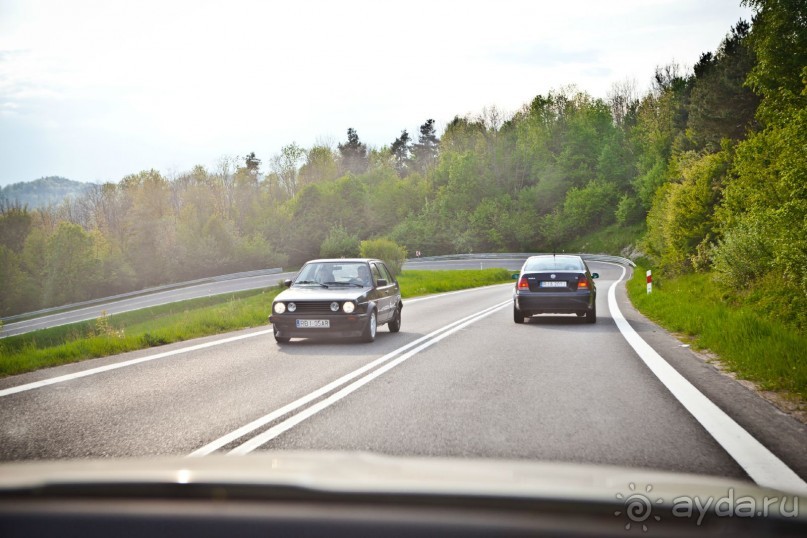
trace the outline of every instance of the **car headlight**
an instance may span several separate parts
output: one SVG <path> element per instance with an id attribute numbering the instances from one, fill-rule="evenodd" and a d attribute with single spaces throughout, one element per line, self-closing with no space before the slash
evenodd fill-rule
<path id="1" fill-rule="evenodd" d="M 287 310 L 292 313 L 296 311 L 297 305 L 296 307 L 296 303 L 292 302 L 289 302 L 287 306 Z"/>
<path id="2" fill-rule="evenodd" d="M 285 304 L 281 302 L 277 302 L 276 304 L 275 302 L 274 309 L 275 313 L 279 314 L 283 314 L 286 310 Z"/>
<path id="3" fill-rule="evenodd" d="M 339 309 L 339 303 L 337 302 L 332 302 L 330 305 L 330 310 L 333 312 L 337 312 Z"/>
<path id="4" fill-rule="evenodd" d="M 350 301 L 346 301 L 343 305 L 343 310 L 344 312 L 349 314 L 354 312 L 355 310 L 355 303 L 354 303 Z"/>

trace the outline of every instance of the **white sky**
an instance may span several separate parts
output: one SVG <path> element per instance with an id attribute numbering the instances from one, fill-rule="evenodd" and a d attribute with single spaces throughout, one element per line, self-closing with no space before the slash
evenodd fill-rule
<path id="1" fill-rule="evenodd" d="M 306 148 L 323 139 L 334 144 L 345 140 L 347 127 L 355 128 L 363 142 L 378 147 L 391 143 L 405 128 L 416 139 L 419 125 L 434 117 L 440 132 L 455 115 L 477 114 L 492 104 L 509 113 L 539 95 L 572 83 L 596 97 L 605 98 L 613 83 L 633 79 L 641 91 L 648 87 L 656 66 L 675 61 L 691 68 L 702 52 L 714 51 L 734 23 L 752 14 L 736 0 L 647 0 L 485 1 L 412 0 L 401 2 L 368 1 L 126 0 L 0 0 L 0 185 L 57 174 L 79 181 L 117 181 L 128 174 L 152 167 L 170 175 L 201 163 L 211 169 L 222 155 L 243 155 L 254 150 L 266 169 L 271 156 L 293 141 Z"/>

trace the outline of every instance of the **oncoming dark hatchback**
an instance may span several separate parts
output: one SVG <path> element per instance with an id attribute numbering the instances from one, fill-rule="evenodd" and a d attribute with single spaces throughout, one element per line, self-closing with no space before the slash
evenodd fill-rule
<path id="1" fill-rule="evenodd" d="M 324 338 L 338 336 L 357 337 L 367 342 L 374 341 L 378 326 L 387 324 L 391 333 L 400 331 L 402 304 L 399 284 L 381 259 L 321 259 L 307 262 L 294 279 L 284 282 L 289 288 L 275 298 L 269 320 L 273 326 L 274 337 L 278 343 L 287 343 L 292 338 Z"/>
<path id="2" fill-rule="evenodd" d="M 591 273 L 581 256 L 563 255 L 537 255 L 527 259 L 519 274 L 513 276 L 517 281 L 514 293 L 513 315 L 515 323 L 524 323 L 525 319 L 537 314 L 575 314 L 580 317 L 585 317 L 586 323 L 596 323 L 596 287 L 592 280 L 600 276 L 596 273 Z"/>

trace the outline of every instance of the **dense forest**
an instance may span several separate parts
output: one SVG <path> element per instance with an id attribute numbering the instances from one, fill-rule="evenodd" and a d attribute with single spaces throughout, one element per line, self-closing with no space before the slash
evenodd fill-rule
<path id="1" fill-rule="evenodd" d="M 360 240 L 385 237 L 423 255 L 504 251 L 549 251 L 607 226 L 636 229 L 634 247 L 667 274 L 712 270 L 719 285 L 760 294 L 783 305 L 778 311 L 807 327 L 807 51 L 807 4 L 799 0 L 747 0 L 756 13 L 752 22 L 738 21 L 715 51 L 702 54 L 690 72 L 673 63 L 657 68 L 649 92 L 639 96 L 634 82 L 615 83 L 606 98 L 596 98 L 571 86 L 538 96 L 511 116 L 491 107 L 472 117 L 455 117 L 438 136 L 433 119 L 425 121 L 414 136 L 404 130 L 384 148 L 367 147 L 353 128 L 337 147 L 288 145 L 265 161 L 252 153 L 240 158 L 223 157 L 212 171 L 201 166 L 169 178 L 152 169 L 129 175 L 119 182 L 97 185 L 57 206 L 34 209 L 0 200 L 0 314 L 5 315 L 164 283 L 236 271 L 278 266 L 294 266 L 317 256 L 357 255 Z"/>

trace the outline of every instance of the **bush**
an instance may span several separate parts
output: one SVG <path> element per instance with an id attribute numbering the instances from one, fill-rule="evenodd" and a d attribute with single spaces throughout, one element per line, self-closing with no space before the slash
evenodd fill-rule
<path id="1" fill-rule="evenodd" d="M 719 279 L 729 286 L 740 288 L 746 287 L 753 281 L 770 271 L 773 254 L 769 238 L 771 234 L 764 222 L 748 219 L 727 232 L 712 252 L 713 265 Z"/>
<path id="2" fill-rule="evenodd" d="M 360 252 L 360 245 L 357 237 L 349 234 L 343 227 L 339 226 L 332 227 L 328 235 L 321 245 L 320 250 L 320 256 L 326 258 L 357 257 Z"/>
<path id="3" fill-rule="evenodd" d="M 645 213 L 640 201 L 637 197 L 626 194 L 625 193 L 619 200 L 615 214 L 617 222 L 622 225 L 628 225 L 643 222 L 645 218 Z"/>
<path id="4" fill-rule="evenodd" d="M 381 238 L 378 239 L 362 241 L 360 247 L 360 256 L 367 258 L 375 258 L 383 260 L 395 277 L 400 274 L 402 265 L 406 258 L 407 254 L 406 248 L 388 239 Z"/>

